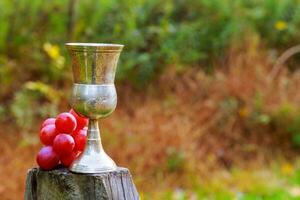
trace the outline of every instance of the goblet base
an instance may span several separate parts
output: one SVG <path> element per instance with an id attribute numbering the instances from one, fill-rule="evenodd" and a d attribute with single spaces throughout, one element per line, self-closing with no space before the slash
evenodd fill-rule
<path id="1" fill-rule="evenodd" d="M 101 153 L 95 154 L 96 153 L 90 154 L 85 154 L 85 152 L 83 152 L 83 154 L 79 156 L 79 158 L 74 161 L 69 168 L 70 171 L 78 173 L 100 173 L 113 171 L 117 169 L 117 167 L 114 161 L 103 151 Z"/>
<path id="2" fill-rule="evenodd" d="M 113 171 L 117 169 L 117 167 L 115 163 L 105 152 L 102 146 L 101 140 L 100 133 L 97 120 L 93 119 L 89 119 L 89 125 L 87 133 L 87 137 L 86 146 L 84 150 L 81 154 L 69 167 L 70 171 L 80 173 L 97 173 Z"/>

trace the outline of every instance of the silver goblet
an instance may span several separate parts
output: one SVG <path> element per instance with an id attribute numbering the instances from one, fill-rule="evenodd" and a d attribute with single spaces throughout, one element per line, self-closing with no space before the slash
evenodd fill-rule
<path id="1" fill-rule="evenodd" d="M 116 107 L 117 101 L 117 96 L 114 81 L 117 64 L 123 45 L 115 44 L 89 43 L 66 43 L 66 46 L 71 56 L 74 82 L 71 100 L 71 107 L 80 115 L 89 118 L 89 122 L 87 134 L 87 140 L 85 148 L 81 155 L 71 164 L 69 169 L 74 172 L 83 173 L 95 173 L 111 171 L 115 170 L 117 166 L 113 160 L 106 154 L 102 146 L 98 124 L 98 119 L 103 118 L 111 114 Z"/>

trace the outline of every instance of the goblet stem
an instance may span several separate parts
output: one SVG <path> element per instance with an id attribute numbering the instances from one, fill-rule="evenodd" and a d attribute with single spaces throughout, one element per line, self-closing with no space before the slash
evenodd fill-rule
<path id="1" fill-rule="evenodd" d="M 90 119 L 89 122 L 87 136 L 86 148 L 85 151 L 97 150 L 102 151 L 103 149 L 103 145 L 102 147 L 100 132 L 98 124 L 98 120 L 94 119 Z"/>
<path id="2" fill-rule="evenodd" d="M 106 154 L 102 146 L 99 128 L 98 125 L 98 121 L 95 119 L 90 119 L 88 129 L 86 146 L 84 150 L 78 158 L 71 164 L 70 169 L 71 171 L 79 173 L 98 173 L 116 170 L 117 167 L 113 160 Z"/>

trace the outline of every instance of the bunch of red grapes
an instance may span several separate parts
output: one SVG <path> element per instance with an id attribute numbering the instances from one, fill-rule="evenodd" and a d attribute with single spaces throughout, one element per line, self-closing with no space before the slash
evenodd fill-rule
<path id="1" fill-rule="evenodd" d="M 49 170 L 54 169 L 60 162 L 63 166 L 67 167 L 78 157 L 85 147 L 87 132 L 88 119 L 80 116 L 72 109 L 68 112 L 61 113 L 55 118 L 49 118 L 44 121 L 41 126 L 39 134 L 40 140 L 45 146 L 41 148 L 36 158 L 37 163 L 41 168 L 45 170 Z"/>

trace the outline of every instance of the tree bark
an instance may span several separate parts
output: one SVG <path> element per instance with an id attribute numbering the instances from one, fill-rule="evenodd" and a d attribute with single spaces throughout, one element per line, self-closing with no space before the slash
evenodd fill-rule
<path id="1" fill-rule="evenodd" d="M 79 174 L 71 172 L 65 168 L 60 168 L 49 171 L 45 171 L 38 168 L 33 168 L 28 171 L 27 176 L 25 192 L 25 200 L 92 200 L 96 199 L 103 200 L 136 200 L 140 199 L 130 173 L 128 169 L 124 168 L 119 168 L 115 171 L 111 172 L 95 174 Z"/>
<path id="2" fill-rule="evenodd" d="M 75 16 L 75 10 L 76 0 L 69 0 L 68 9 L 68 14 L 67 31 L 68 36 L 67 34 L 67 36 L 69 41 L 72 41 L 73 39 L 74 28 Z"/>

